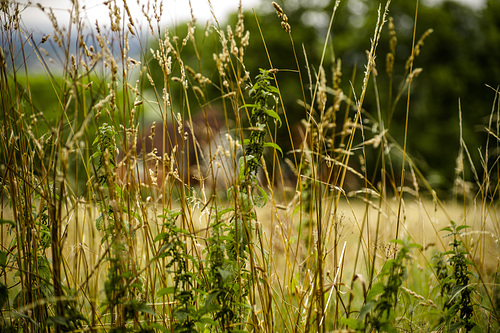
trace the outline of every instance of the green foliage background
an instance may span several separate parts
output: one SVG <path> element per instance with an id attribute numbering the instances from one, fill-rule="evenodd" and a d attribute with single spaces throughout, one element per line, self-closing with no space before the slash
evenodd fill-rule
<path id="1" fill-rule="evenodd" d="M 428 29 L 433 29 L 433 33 L 424 41 L 424 45 L 414 64 L 424 70 L 413 82 L 410 108 L 408 152 L 416 159 L 427 180 L 438 189 L 447 190 L 452 189 L 460 142 L 459 129 L 459 102 L 463 113 L 463 136 L 477 167 L 481 161 L 477 149 L 486 137 L 483 125 L 487 124 L 494 98 L 500 75 L 500 2 L 489 0 L 483 9 L 475 10 L 453 1 L 446 1 L 434 6 L 428 6 L 420 0 L 416 40 Z M 355 87 L 360 87 L 366 61 L 365 50 L 369 49 L 369 41 L 376 22 L 376 12 L 381 1 L 359 0 L 355 1 L 342 1 L 332 26 L 331 45 L 336 54 L 329 53 L 325 62 L 331 64 L 331 59 L 341 59 L 343 76 L 342 85 L 347 92 L 351 83 Z M 298 54 L 304 58 L 299 48 L 303 43 L 308 53 L 309 62 L 317 65 L 330 14 L 334 5 L 333 1 L 289 1 L 279 2 L 289 17 Z M 389 15 L 393 17 L 398 41 L 394 69 L 395 81 L 392 93 L 394 97 L 404 75 L 405 63 L 410 55 L 415 5 L 414 1 L 392 1 Z M 289 41 L 280 27 L 270 5 L 264 2 L 261 7 L 263 12 L 268 9 L 268 14 L 259 13 L 258 20 L 266 28 L 263 32 L 275 67 L 280 69 L 295 68 Z M 390 37 L 389 31 L 386 26 L 380 42 L 377 63 L 377 83 L 382 115 L 388 118 L 388 100 L 389 86 L 385 60 L 381 56 L 388 53 Z M 254 24 L 254 19 L 250 18 L 246 21 L 253 37 L 247 55 L 247 67 L 253 72 L 264 55 L 262 44 L 255 41 L 259 36 Z M 389 130 L 398 142 L 403 142 L 406 106 L 406 99 L 404 96 L 395 107 Z M 298 110 L 287 114 L 304 118 L 303 108 L 296 104 L 296 99 L 301 97 L 296 77 L 287 81 L 289 86 L 281 87 L 283 92 L 288 93 L 284 98 L 288 110 Z M 369 94 L 364 104 L 365 111 L 376 116 L 375 94 Z M 256 66 L 252 68 L 252 59 L 256 59 Z M 351 76 L 356 67 L 356 77 Z M 294 73 L 282 73 L 290 76 Z M 302 68 L 306 65 L 303 59 Z"/>
<path id="2" fill-rule="evenodd" d="M 459 110 L 461 106 L 463 121 L 463 138 L 477 167 L 482 161 L 477 149 L 486 138 L 485 126 L 494 101 L 494 91 L 500 80 L 500 2 L 488 0 L 483 9 L 475 10 L 453 1 L 445 1 L 432 6 L 419 2 L 416 40 L 430 28 L 434 32 L 425 39 L 423 47 L 415 62 L 415 66 L 424 69 L 412 84 L 408 134 L 408 151 L 433 187 L 451 195 L 460 143 L 459 126 Z M 250 31 L 250 42 L 245 55 L 245 66 L 253 78 L 261 67 L 271 67 L 257 23 L 260 25 L 272 66 L 279 69 L 280 88 L 290 124 L 306 117 L 304 109 L 297 101 L 303 99 L 290 40 L 283 29 L 270 2 L 262 1 L 255 11 L 245 11 L 245 28 Z M 330 42 L 324 64 L 330 82 L 335 61 L 341 60 L 343 75 L 341 85 L 344 91 L 361 86 L 366 54 L 376 18 L 376 12 L 381 2 L 368 0 L 341 1 L 331 31 Z M 303 78 L 308 82 L 304 49 L 306 50 L 308 64 L 318 64 L 334 1 L 285 0 L 280 2 L 289 20 Z M 416 5 L 411 1 L 392 1 L 389 15 L 394 18 L 397 41 L 392 96 L 396 95 L 405 75 L 405 64 L 411 52 L 413 21 Z M 406 95 L 402 97 L 394 109 L 393 117 L 389 121 L 389 78 L 386 72 L 386 61 L 381 57 L 389 52 L 390 33 L 386 26 L 379 47 L 377 65 L 377 88 L 370 81 L 371 89 L 378 89 L 381 111 L 386 126 L 390 122 L 389 131 L 397 142 L 403 142 L 406 108 Z M 181 50 L 184 63 L 220 84 L 213 56 L 220 44 L 216 32 L 200 39 L 205 32 L 204 22 L 198 22 L 196 32 L 199 43 L 196 51 L 190 43 Z M 43 79 L 38 80 L 32 75 L 29 80 L 35 106 L 49 119 L 56 103 L 45 90 L 52 89 Z M 367 114 L 377 117 L 375 94 L 368 94 L 364 107 Z M 279 129 L 283 142 L 278 142 L 285 152 L 292 150 L 286 126 Z M 187 35 L 187 24 L 183 23 L 169 28 L 172 35 Z M 213 96 L 212 104 L 217 105 L 220 94 L 212 85 L 207 92 Z M 150 55 L 142 55 L 153 69 L 157 65 Z M 197 98 L 189 98 L 194 113 L 203 105 L 195 105 Z M 367 157 L 376 160 L 378 152 L 367 149 Z M 234 25 L 238 14 L 231 14 L 226 24 Z M 157 70 L 154 80 L 161 83 L 161 71 Z M 471 170 L 464 170 L 467 178 L 473 177 Z M 226 23 L 221 21 L 219 29 L 224 30 Z M 198 52 L 201 58 L 200 63 L 194 52 Z M 179 69 L 174 60 L 173 71 Z M 155 118 L 146 112 L 146 119 Z M 377 176 L 373 176 L 372 183 L 376 184 Z M 306 100 L 310 98 L 306 85 Z M 182 94 L 180 87 L 174 94 Z M 376 170 L 376 164 L 367 162 Z M 147 119 L 142 125 L 149 126 Z M 313 73 L 319 69 L 312 68 Z"/>

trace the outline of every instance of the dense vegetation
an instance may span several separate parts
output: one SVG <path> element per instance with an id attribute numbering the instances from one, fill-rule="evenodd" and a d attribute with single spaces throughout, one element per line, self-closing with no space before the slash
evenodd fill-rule
<path id="1" fill-rule="evenodd" d="M 499 3 L 491 0 L 480 13 L 448 1 L 432 8 L 409 0 L 383 3 L 355 0 L 335 3 L 288 1 L 281 4 L 264 2 L 256 13 L 237 12 L 224 27 L 219 20 L 201 26 L 194 20 L 173 28 L 159 25 L 163 9 L 157 1 L 150 2 L 139 12 L 131 12 L 126 1 L 106 1 L 111 20 L 87 26 L 78 3 L 72 8 L 72 25 L 63 27 L 50 9 L 38 4 L 41 14 L 51 17 L 53 30 L 40 36 L 27 30 L 22 19 L 23 3 L 1 2 L 0 95 L 2 100 L 0 166 L 0 332 L 92 331 L 133 332 L 300 332 L 498 331 L 500 327 L 498 216 L 500 109 L 498 82 L 500 76 Z"/>

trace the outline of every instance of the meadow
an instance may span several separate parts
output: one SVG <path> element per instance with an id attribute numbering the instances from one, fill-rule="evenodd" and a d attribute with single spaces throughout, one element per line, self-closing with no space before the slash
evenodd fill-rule
<path id="1" fill-rule="evenodd" d="M 184 30 L 160 25 L 166 5 L 154 0 L 143 6 L 141 13 L 131 12 L 126 1 L 108 1 L 109 23 L 83 21 L 82 8 L 75 1 L 70 25 L 62 26 L 51 8 L 38 7 L 52 22 L 54 30 L 39 38 L 25 30 L 22 18 L 24 5 L 14 1 L 1 3 L 0 91 L 2 103 L 0 166 L 0 332 L 474 332 L 497 332 L 500 328 L 499 169 L 500 106 L 498 89 L 490 88 L 495 97 L 484 129 L 488 136 L 480 149 L 482 169 L 476 167 L 465 139 L 460 138 L 452 195 L 442 199 L 406 149 L 413 102 L 411 90 L 422 69 L 413 65 L 432 30 L 417 36 L 418 0 L 413 17 L 413 42 L 404 68 L 395 68 L 397 26 L 391 16 L 390 1 L 380 5 L 367 48 L 363 79 L 355 81 L 353 73 L 346 73 L 332 50 L 331 34 L 324 34 L 320 63 L 308 63 L 308 50 L 294 43 L 294 24 L 279 4 L 269 2 L 284 39 L 288 39 L 296 68 L 273 68 L 271 52 L 258 59 L 261 70 L 249 73 L 245 51 L 250 43 L 262 43 L 267 51 L 266 28 L 259 25 L 259 13 L 250 16 L 261 32 L 250 37 L 241 9 L 235 25 L 222 26 L 217 18 L 203 26 L 193 17 Z M 297 122 L 283 99 L 287 92 L 279 87 L 294 84 L 302 93 L 294 98 L 305 115 Z M 392 136 L 390 124 L 393 116 L 406 119 L 403 139 Z M 389 53 L 379 55 L 378 48 L 382 36 L 388 36 Z M 329 29 L 335 20 L 341 0 L 331 10 Z M 381 75 L 389 77 L 390 87 L 377 87 Z M 379 103 L 365 107 L 367 94 Z M 378 89 L 390 90 L 381 102 Z M 148 25 L 139 26 L 137 16 L 146 18 Z M 131 52 L 131 45 L 139 45 L 138 52 Z"/>

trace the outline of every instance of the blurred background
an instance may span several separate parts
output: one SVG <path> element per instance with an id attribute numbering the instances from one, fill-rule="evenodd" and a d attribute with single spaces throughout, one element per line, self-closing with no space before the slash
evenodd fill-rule
<path id="1" fill-rule="evenodd" d="M 459 109 L 462 113 L 463 137 L 475 168 L 480 169 L 484 159 L 484 149 L 488 135 L 486 131 L 492 109 L 497 109 L 495 90 L 500 83 L 500 0 L 471 1 L 447 1 L 429 0 L 419 2 L 416 41 L 431 28 L 433 32 L 426 37 L 413 65 L 423 70 L 412 82 L 408 134 L 408 151 L 429 183 L 443 194 L 451 194 L 457 175 L 457 159 L 460 148 Z M 317 72 L 326 35 L 330 34 L 324 66 L 329 87 L 333 85 L 333 71 L 340 59 L 342 75 L 340 85 L 344 93 L 360 92 L 366 61 L 366 55 L 376 22 L 378 6 L 386 2 L 367 0 L 353 0 L 341 1 L 331 29 L 327 30 L 335 1 L 315 0 L 283 0 L 278 2 L 288 16 L 302 77 L 307 79 L 305 49 L 310 69 Z M 364 105 L 367 119 L 373 118 L 370 127 L 377 123 L 379 109 L 389 133 L 398 143 L 403 144 L 406 110 L 406 93 L 396 102 L 396 97 L 404 83 L 407 72 L 406 63 L 411 54 L 415 8 L 415 1 L 395 0 L 391 3 L 389 16 L 393 18 L 394 29 L 397 42 L 392 82 L 386 71 L 386 56 L 390 49 L 391 32 L 385 25 L 377 52 L 375 81 L 371 80 L 369 90 Z M 250 42 L 245 55 L 245 66 L 253 79 L 260 68 L 271 68 L 257 24 L 258 19 L 274 67 L 279 69 L 278 78 L 285 107 L 290 123 L 298 122 L 305 117 L 304 109 L 298 101 L 302 98 L 296 65 L 290 40 L 281 27 L 271 1 L 242 0 L 245 19 L 245 29 L 250 31 Z M 192 1 L 192 6 L 198 27 L 196 33 L 201 44 L 198 49 L 208 72 L 203 74 L 216 80 L 218 74 L 212 58 L 218 47 L 216 37 L 203 38 L 207 20 L 223 29 L 228 24 L 235 26 L 239 1 L 211 0 L 215 21 L 205 0 Z M 165 2 L 165 23 L 172 34 L 185 37 L 191 14 L 188 0 Z M 36 37 L 50 33 L 51 23 L 37 8 L 27 6 L 23 13 L 24 23 Z M 106 12 L 101 1 L 90 1 L 79 4 L 85 11 L 85 24 L 91 30 L 96 20 L 103 26 L 109 25 L 109 17 L 101 17 L 99 13 Z M 32 76 L 30 83 L 36 101 L 47 110 L 53 102 L 43 90 L 47 88 L 42 79 L 38 81 Z M 68 20 L 70 3 L 45 0 L 41 5 L 54 8 L 54 12 L 62 24 Z M 377 151 L 367 149 L 367 167 L 376 170 Z M 187 65 L 197 68 L 195 56 L 189 64 L 189 52 L 195 52 L 189 45 L 183 49 L 183 59 Z M 490 156 L 498 156 L 498 142 L 490 142 Z M 466 179 L 474 180 L 473 169 L 469 164 L 464 170 Z M 284 131 L 286 140 L 279 142 L 284 151 L 291 149 L 288 136 Z M 155 119 L 154 111 L 145 109 L 147 121 Z M 129 1 L 131 7 L 140 10 L 135 1 Z M 499 119 L 495 116 L 493 128 L 498 126 Z M 376 183 L 378 175 L 374 172 L 372 182 Z M 148 47 L 155 47 L 155 41 L 151 40 Z M 138 58 L 142 55 L 138 48 L 135 52 Z M 38 62 L 32 55 L 33 67 Z M 200 105 L 194 105 L 193 110 L 199 109 Z M 142 16 L 138 14 L 136 20 L 140 21 Z"/>

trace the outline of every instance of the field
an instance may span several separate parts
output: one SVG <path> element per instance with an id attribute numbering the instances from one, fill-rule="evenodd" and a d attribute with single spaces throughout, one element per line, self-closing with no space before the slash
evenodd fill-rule
<path id="1" fill-rule="evenodd" d="M 486 140 L 479 149 L 482 169 L 477 167 L 466 141 L 460 138 L 454 181 L 447 192 L 436 188 L 407 150 L 409 116 L 412 111 L 412 85 L 422 70 L 413 66 L 432 30 L 417 36 L 418 0 L 414 14 L 413 42 L 400 75 L 395 75 L 396 28 L 390 13 L 390 1 L 378 8 L 361 81 L 349 81 L 326 33 L 319 63 L 308 63 L 307 51 L 294 44 L 294 24 L 280 5 L 272 3 L 282 38 L 289 40 L 289 54 L 297 68 L 273 68 L 270 52 L 261 55 L 258 69 L 247 70 L 245 52 L 250 42 L 245 25 L 250 17 L 260 30 L 251 42 L 267 45 L 266 30 L 260 27 L 258 13 L 245 17 L 240 9 L 233 26 L 221 27 L 218 20 L 201 27 L 194 19 L 177 30 L 160 26 L 161 7 L 158 2 L 149 3 L 140 14 L 131 12 L 126 2 L 109 1 L 110 26 L 85 27 L 76 3 L 69 28 L 58 25 L 51 8 L 40 8 L 53 21 L 53 32 L 39 37 L 23 31 L 22 3 L 2 2 L 0 71 L 2 107 L 0 165 L 0 332 L 496 332 L 500 329 L 499 166 L 500 108 L 498 88 L 485 126 Z M 394 116 L 405 118 L 404 136 L 392 135 L 390 124 Z M 293 99 L 302 114 L 287 105 L 289 84 L 302 92 Z M 379 96 L 377 81 L 382 74 L 388 76 L 390 93 Z M 377 53 L 383 33 L 388 35 L 389 53 Z M 340 2 L 336 2 L 329 14 L 332 25 Z M 148 26 L 139 26 L 136 15 L 145 16 Z M 396 104 L 403 105 L 403 114 L 395 114 Z M 140 45 L 137 54 L 130 46 Z"/>

